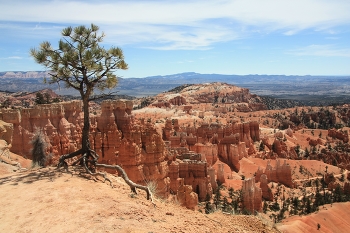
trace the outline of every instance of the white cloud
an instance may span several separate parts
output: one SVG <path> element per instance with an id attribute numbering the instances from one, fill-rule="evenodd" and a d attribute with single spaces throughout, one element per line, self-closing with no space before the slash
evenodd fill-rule
<path id="1" fill-rule="evenodd" d="M 60 29 L 58 28 L 47 28 L 47 23 L 54 23 L 59 25 L 88 24 L 92 22 L 100 26 L 106 33 L 109 40 L 119 44 L 138 43 L 146 43 L 146 47 L 158 49 L 209 49 L 213 43 L 237 39 L 257 33 L 269 33 L 277 30 L 286 35 L 293 35 L 305 29 L 322 30 L 326 31 L 333 27 L 350 24 L 350 1 L 342 0 L 327 1 L 323 0 L 240 0 L 186 1 L 182 0 L 174 1 L 169 0 L 165 1 L 138 1 L 134 0 L 128 1 L 66 1 L 62 0 L 40 1 L 13 1 L 1 1 L 2 12 L 0 16 L 0 21 L 6 22 L 13 21 L 29 22 L 36 25 L 32 30 L 45 32 Z"/>
<path id="2" fill-rule="evenodd" d="M 15 59 L 19 60 L 20 59 L 24 59 L 22 57 L 16 56 L 10 56 L 12 57 L 8 57 L 8 59 Z"/>
<path id="3" fill-rule="evenodd" d="M 0 58 L 2 60 L 19 60 L 23 59 L 23 57 L 17 56 L 9 56 L 11 57 L 6 57 Z"/>
<path id="4" fill-rule="evenodd" d="M 312 56 L 331 57 L 350 57 L 350 49 L 348 48 L 338 48 L 334 45 L 329 44 L 323 45 L 319 45 L 313 44 L 315 45 L 311 45 L 304 47 L 292 50 L 291 50 L 287 53 L 290 54 L 300 56 Z"/>
<path id="5" fill-rule="evenodd" d="M 341 37 L 330 36 L 328 37 L 327 37 L 324 39 L 331 40 L 339 40 L 340 38 Z"/>

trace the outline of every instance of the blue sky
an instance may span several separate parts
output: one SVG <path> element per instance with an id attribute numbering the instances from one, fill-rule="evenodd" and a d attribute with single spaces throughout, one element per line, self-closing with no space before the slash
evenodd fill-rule
<path id="1" fill-rule="evenodd" d="M 175 0 L 137 0 L 121 1 L 103 0 L 99 1 L 89 0 L 70 1 L 66 0 L 0 0 L 0 71 L 22 71 L 45 70 L 45 68 L 35 63 L 29 55 L 30 48 L 37 47 L 43 41 L 50 41 L 55 48 L 61 36 L 61 30 L 68 26 L 97 24 L 106 35 L 103 45 L 108 48 L 112 45 L 121 47 L 123 51 L 130 70 L 117 72 L 124 77 L 141 77 L 189 72 L 229 74 L 274 74 L 297 75 L 350 75 L 350 0 Z"/>

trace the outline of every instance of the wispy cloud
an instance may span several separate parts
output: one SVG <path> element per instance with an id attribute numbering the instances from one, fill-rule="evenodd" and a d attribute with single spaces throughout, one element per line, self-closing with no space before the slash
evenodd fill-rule
<path id="1" fill-rule="evenodd" d="M 237 0 L 189 1 L 185 0 L 151 1 L 132 0 L 128 1 L 77 1 L 58 0 L 29 2 L 15 0 L 11 1 L 2 1 L 1 5 L 2 11 L 0 15 L 0 22 L 12 22 L 12 26 L 19 30 L 29 29 L 28 25 L 21 28 L 15 22 L 19 21 L 31 24 L 32 32 L 27 33 L 34 35 L 39 32 L 46 33 L 50 36 L 50 32 L 56 31 L 67 25 L 96 23 L 108 34 L 108 40 L 118 44 L 136 44 L 141 43 L 148 48 L 165 50 L 180 49 L 210 49 L 212 44 L 252 36 L 257 33 L 267 33 L 278 31 L 285 35 L 293 35 L 305 29 L 320 30 L 326 31 L 333 27 L 350 24 L 350 2 L 343 0 L 335 1 L 313 0 L 296 0 L 292 1 L 282 0 Z M 56 26 L 47 26 L 52 23 Z"/>
<path id="2" fill-rule="evenodd" d="M 18 59 L 16 60 L 20 59 L 24 59 L 22 57 L 16 56 L 10 56 L 12 57 L 8 57 L 8 59 Z"/>
<path id="3" fill-rule="evenodd" d="M 313 56 L 332 57 L 350 57 L 350 48 L 338 48 L 334 45 L 328 44 L 324 45 L 311 45 L 304 47 L 288 51 L 288 55 L 289 54 L 300 56 Z"/>
<path id="4" fill-rule="evenodd" d="M 175 62 L 178 64 L 192 63 L 195 61 L 189 60 L 183 60 L 185 61 L 181 61 Z"/>
<path id="5" fill-rule="evenodd" d="M 325 39 L 330 40 L 338 40 L 339 38 L 340 37 L 331 36 L 330 37 L 326 37 Z"/>
<path id="6" fill-rule="evenodd" d="M 19 60 L 23 59 L 23 57 L 17 56 L 11 56 L 9 57 L 0 57 L 1 60 Z"/>

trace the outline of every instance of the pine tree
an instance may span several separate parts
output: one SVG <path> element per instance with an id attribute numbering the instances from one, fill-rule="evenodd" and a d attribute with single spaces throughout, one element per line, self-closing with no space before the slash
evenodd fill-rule
<path id="1" fill-rule="evenodd" d="M 306 200 L 306 211 L 305 209 L 306 214 L 308 214 L 312 212 L 311 201 L 309 197 L 307 197 Z"/>
<path id="2" fill-rule="evenodd" d="M 221 189 L 219 185 L 215 192 L 214 200 L 214 204 L 217 210 L 219 206 L 220 206 L 222 194 L 221 196 L 220 188 Z"/>
<path id="3" fill-rule="evenodd" d="M 38 104 L 45 104 L 46 103 L 44 97 L 42 93 L 38 92 L 37 91 L 36 96 L 35 103 Z"/>
<path id="4" fill-rule="evenodd" d="M 233 200 L 234 194 L 234 189 L 235 188 L 231 187 L 228 189 L 229 193 L 229 197 Z"/>
<path id="5" fill-rule="evenodd" d="M 222 207 L 223 211 L 228 212 L 230 212 L 230 206 L 228 200 L 226 196 L 224 196 L 222 204 Z"/>
<path id="6" fill-rule="evenodd" d="M 292 201 L 293 207 L 293 211 L 295 215 L 297 214 L 299 209 L 299 205 L 300 201 L 299 201 L 298 197 L 293 197 Z"/>
<path id="7" fill-rule="evenodd" d="M 150 195 L 150 191 L 147 187 L 133 183 L 128 177 L 124 170 L 118 165 L 110 165 L 97 163 L 99 155 L 91 149 L 89 137 L 90 129 L 89 103 L 94 97 L 94 91 L 98 90 L 102 91 L 113 88 L 116 86 L 118 80 L 115 71 L 120 70 L 126 70 L 128 66 L 124 59 L 123 50 L 117 47 L 112 47 L 108 49 L 103 48 L 100 44 L 105 36 L 104 33 L 98 34 L 99 28 L 97 25 L 91 24 L 90 28 L 82 25 L 74 28 L 68 27 L 62 30 L 62 34 L 63 38 L 59 41 L 57 50 L 53 48 L 50 42 L 46 41 L 42 42 L 39 48 L 31 48 L 30 55 L 34 58 L 36 62 L 44 66 L 50 70 L 50 79 L 43 81 L 50 83 L 64 84 L 68 88 L 72 88 L 78 91 L 82 100 L 84 117 L 83 124 L 81 144 L 81 148 L 74 152 L 60 157 L 58 167 L 68 167 L 66 160 L 81 155 L 78 160 L 89 174 L 101 174 L 95 172 L 97 167 L 112 168 L 118 171 L 135 194 L 136 192 L 136 187 L 146 191 L 148 199 Z"/>
<path id="8" fill-rule="evenodd" d="M 309 154 L 308 148 L 305 148 L 305 157 L 309 157 L 310 153 Z"/>
<path id="9" fill-rule="evenodd" d="M 266 201 L 264 199 L 263 206 L 263 213 L 267 214 L 266 213 L 268 208 L 268 205 Z"/>
<path id="10" fill-rule="evenodd" d="M 262 140 L 259 147 L 259 151 L 264 151 L 265 147 L 265 146 Z"/>

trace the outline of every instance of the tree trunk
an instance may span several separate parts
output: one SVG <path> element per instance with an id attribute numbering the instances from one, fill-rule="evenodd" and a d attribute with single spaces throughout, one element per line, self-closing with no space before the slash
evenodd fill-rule
<path id="1" fill-rule="evenodd" d="M 152 192 L 150 190 L 147 186 L 140 185 L 135 183 L 129 179 L 126 173 L 123 168 L 118 165 L 113 165 L 101 164 L 97 164 L 98 156 L 92 149 L 91 150 L 89 137 L 90 131 L 90 127 L 89 104 L 89 99 L 92 92 L 92 87 L 87 85 L 87 90 L 86 88 L 85 94 L 83 89 L 80 90 L 81 97 L 83 102 L 84 124 L 82 132 L 82 144 L 80 149 L 72 153 L 66 155 L 62 155 L 59 160 L 58 167 L 64 166 L 68 171 L 68 163 L 64 160 L 75 157 L 82 154 L 82 157 L 75 161 L 73 164 L 77 164 L 79 162 L 85 169 L 89 174 L 94 175 L 101 175 L 101 172 L 96 172 L 95 168 L 100 167 L 116 169 L 118 172 L 129 186 L 132 191 L 136 193 L 136 188 L 140 189 L 145 191 L 147 195 L 147 199 L 151 199 L 152 203 L 155 205 L 153 202 Z M 92 160 L 89 160 L 91 156 Z M 107 179 L 105 175 L 102 175 Z"/>
<path id="2" fill-rule="evenodd" d="M 83 102 L 83 106 L 84 120 L 84 124 L 82 132 L 82 142 L 81 140 L 82 145 L 82 149 L 84 152 L 88 152 L 90 148 L 89 134 L 90 132 L 90 126 L 89 107 L 89 98 L 85 96 L 84 95 Z"/>

